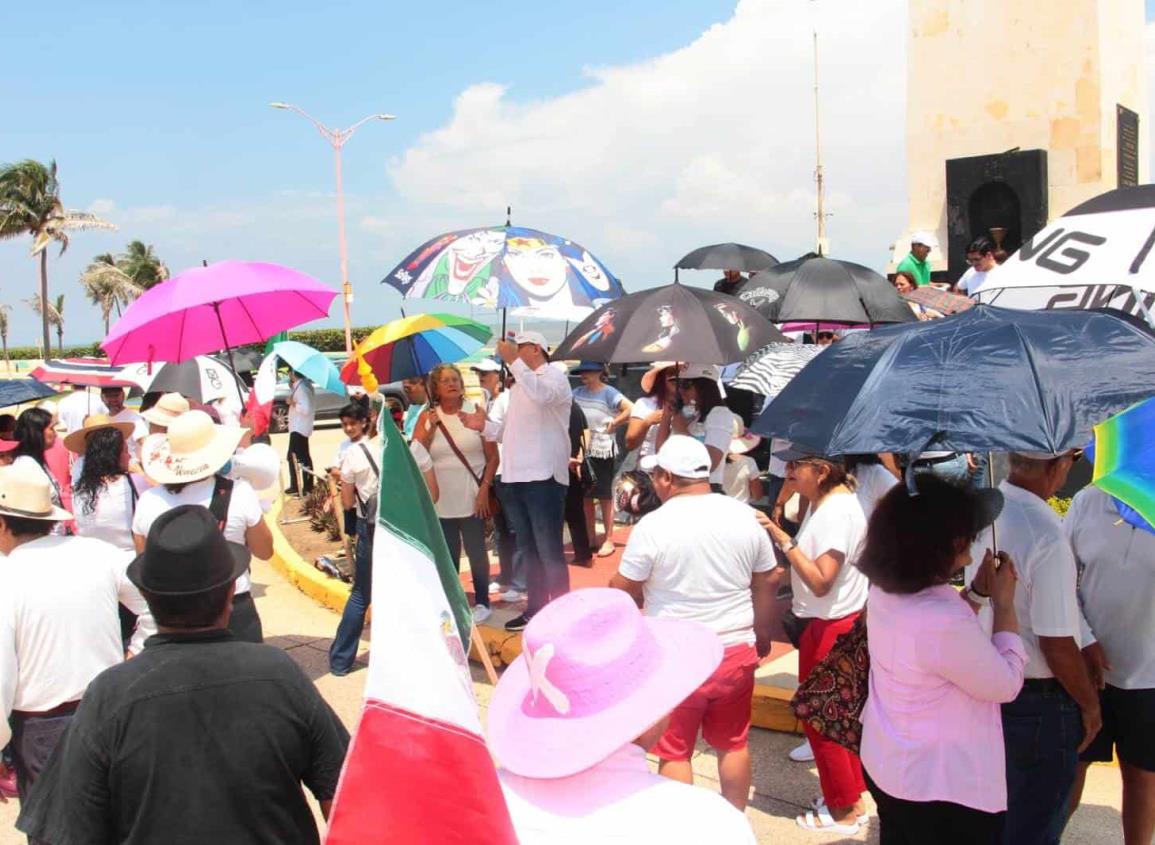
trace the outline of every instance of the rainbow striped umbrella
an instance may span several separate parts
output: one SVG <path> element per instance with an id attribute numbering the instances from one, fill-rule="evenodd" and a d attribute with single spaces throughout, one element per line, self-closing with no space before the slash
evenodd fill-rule
<path id="1" fill-rule="evenodd" d="M 451 314 L 431 313 L 401 318 L 378 328 L 356 346 L 352 356 L 341 369 L 341 379 L 347 384 L 360 384 L 372 393 L 378 384 L 426 375 L 436 364 L 457 362 L 477 352 L 492 336 L 492 330 L 478 322 Z"/>
<path id="2" fill-rule="evenodd" d="M 1155 525 L 1155 399 L 1150 399 L 1133 406 L 1094 427 L 1094 460 L 1093 483 L 1139 514 L 1148 525 Z"/>

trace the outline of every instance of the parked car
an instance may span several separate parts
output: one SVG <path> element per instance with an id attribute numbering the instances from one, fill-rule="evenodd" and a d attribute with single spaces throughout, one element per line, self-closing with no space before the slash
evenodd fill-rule
<path id="1" fill-rule="evenodd" d="M 315 421 L 338 419 L 339 410 L 351 400 L 351 394 L 347 393 L 343 395 L 320 389 L 315 389 Z M 278 380 L 275 391 L 270 429 L 270 433 L 282 433 L 288 430 L 288 400 L 290 393 L 288 379 Z M 403 411 L 407 408 L 408 402 L 400 381 L 378 386 L 378 391 L 390 409 L 398 408 Z"/>

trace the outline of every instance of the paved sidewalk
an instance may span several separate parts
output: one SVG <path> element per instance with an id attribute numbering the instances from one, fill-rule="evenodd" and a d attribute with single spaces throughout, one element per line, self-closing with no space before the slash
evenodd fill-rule
<path id="1" fill-rule="evenodd" d="M 254 562 L 254 592 L 269 643 L 289 651 L 350 728 L 354 726 L 360 710 L 365 673 L 360 669 L 341 679 L 328 674 L 327 650 L 337 623 L 336 615 L 306 598 L 281 579 L 266 563 Z M 796 737 L 755 729 L 750 733 L 754 761 L 754 795 L 747 813 L 761 843 L 784 845 L 803 843 L 877 842 L 877 832 L 866 831 L 855 838 L 829 838 L 809 834 L 795 827 L 793 818 L 818 791 L 816 772 L 812 767 L 790 763 L 785 756 L 797 741 Z M 1075 845 L 1105 845 L 1122 841 L 1119 818 L 1120 786 L 1118 770 L 1106 767 L 1094 767 L 1088 781 L 1087 803 L 1075 817 L 1063 842 Z M 0 805 L 0 845 L 14 845 L 27 841 L 13 829 L 17 803 Z M 717 789 L 715 762 L 710 752 L 699 753 L 694 762 L 703 788 Z M 491 691 L 479 669 L 474 668 L 475 688 L 483 711 Z M 367 658 L 367 640 L 363 645 L 361 660 Z"/>

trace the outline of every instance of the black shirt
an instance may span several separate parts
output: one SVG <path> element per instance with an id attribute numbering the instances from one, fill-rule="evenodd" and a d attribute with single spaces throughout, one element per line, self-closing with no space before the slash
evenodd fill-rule
<path id="1" fill-rule="evenodd" d="M 22 811 L 17 827 L 33 836 L 64 845 L 111 843 L 138 845 L 197 843 L 265 843 L 312 845 L 319 842 L 316 825 L 301 787 L 302 783 L 321 801 L 333 798 L 350 736 L 311 682 L 287 654 L 276 647 L 237 641 L 226 631 L 151 636 L 141 654 L 100 674 L 88 687 L 73 722 Z"/>

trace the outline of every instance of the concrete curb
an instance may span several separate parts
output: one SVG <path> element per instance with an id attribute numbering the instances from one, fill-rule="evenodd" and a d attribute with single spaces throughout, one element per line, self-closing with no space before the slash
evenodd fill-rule
<path id="1" fill-rule="evenodd" d="M 339 614 L 343 611 L 351 590 L 350 585 L 326 575 L 307 562 L 292 548 L 279 527 L 279 518 L 283 508 L 283 498 L 278 498 L 266 516 L 274 540 L 274 550 L 269 562 L 275 570 L 304 594 Z"/>

